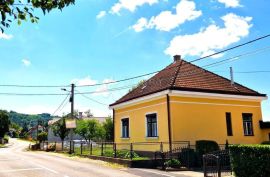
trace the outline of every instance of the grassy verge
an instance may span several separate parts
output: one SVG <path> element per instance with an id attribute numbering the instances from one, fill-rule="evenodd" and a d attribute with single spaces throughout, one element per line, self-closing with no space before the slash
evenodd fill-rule
<path id="1" fill-rule="evenodd" d="M 0 148 L 5 148 L 5 145 L 1 144 L 0 143 Z"/>
<path id="2" fill-rule="evenodd" d="M 50 152 L 51 154 L 56 156 L 60 156 L 74 160 L 79 161 L 93 163 L 100 165 L 106 166 L 111 168 L 122 169 L 120 168 L 125 168 L 128 166 L 121 165 L 116 163 L 106 162 L 105 161 L 89 159 L 89 158 L 81 156 L 78 154 L 70 154 L 66 152 Z"/>

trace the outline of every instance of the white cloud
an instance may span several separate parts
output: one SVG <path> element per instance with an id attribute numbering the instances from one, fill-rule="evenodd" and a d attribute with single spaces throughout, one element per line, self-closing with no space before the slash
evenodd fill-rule
<path id="1" fill-rule="evenodd" d="M 109 95 L 109 84 L 105 84 L 107 83 L 114 82 L 114 80 L 112 79 L 104 79 L 102 83 L 106 85 L 102 85 L 98 87 L 95 91 L 96 92 L 98 92 L 93 95 L 97 96 L 101 96 L 108 97 Z"/>
<path id="2" fill-rule="evenodd" d="M 92 77 L 88 76 L 87 77 L 80 79 L 74 79 L 70 82 L 76 84 L 77 86 L 86 85 L 92 85 L 97 84 L 97 81 L 90 78 Z"/>
<path id="3" fill-rule="evenodd" d="M 98 19 L 100 19 L 104 17 L 104 15 L 105 17 L 107 13 L 105 12 L 107 11 L 100 11 L 98 15 L 95 17 Z"/>
<path id="4" fill-rule="evenodd" d="M 0 39 L 3 39 L 8 40 L 13 38 L 13 35 L 0 32 Z"/>
<path id="5" fill-rule="evenodd" d="M 225 7 L 229 8 L 230 6 L 232 8 L 241 7 L 240 2 L 240 0 L 218 0 L 218 2 L 222 3 L 226 6 Z"/>
<path id="6" fill-rule="evenodd" d="M 27 59 L 22 59 L 22 61 L 23 65 L 27 67 L 31 65 L 31 61 Z"/>
<path id="7" fill-rule="evenodd" d="M 134 26 L 133 24 L 133 28 L 136 32 L 140 32 L 146 29 L 151 29 L 155 28 L 156 30 L 165 31 L 171 31 L 171 30 L 176 28 L 187 21 L 190 21 L 195 19 L 201 16 L 202 12 L 196 10 L 196 6 L 195 2 L 188 0 L 180 0 L 176 7 L 176 13 L 174 14 L 173 12 L 169 11 L 164 11 L 159 14 L 159 15 L 151 17 L 149 21 L 145 18 L 140 18 Z"/>
<path id="8" fill-rule="evenodd" d="M 158 0 L 119 0 L 116 4 L 115 3 L 111 9 L 110 13 L 115 14 L 119 14 L 119 13 L 122 9 L 126 9 L 132 12 L 133 12 L 138 8 L 136 7 L 143 6 L 145 4 L 154 5 L 152 4 L 158 3 Z"/>
<path id="9" fill-rule="evenodd" d="M 229 13 L 221 18 L 224 22 L 224 27 L 217 26 L 216 24 L 212 24 L 206 28 L 197 33 L 190 35 L 183 35 L 175 36 L 171 41 L 169 47 L 164 52 L 172 56 L 176 54 L 180 54 L 185 57 L 186 55 L 193 56 L 203 56 L 214 53 L 218 49 L 222 49 L 228 46 L 241 40 L 241 38 L 248 36 L 250 28 L 252 27 L 251 20 L 253 19 L 250 17 L 244 17 L 238 16 L 232 13 Z"/>

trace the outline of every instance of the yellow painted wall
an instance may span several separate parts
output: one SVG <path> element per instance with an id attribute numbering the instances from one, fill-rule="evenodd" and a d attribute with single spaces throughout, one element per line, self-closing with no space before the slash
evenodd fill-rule
<path id="1" fill-rule="evenodd" d="M 168 128 L 167 109 L 166 96 L 157 100 L 147 102 L 119 109 L 115 109 L 115 143 L 124 143 L 145 142 L 157 142 L 168 141 Z M 157 113 L 158 119 L 157 118 L 158 128 L 158 138 L 146 138 L 146 113 Z M 129 117 L 129 133 L 130 137 L 129 139 L 121 138 L 121 119 Z M 160 150 L 160 144 L 151 144 L 144 145 L 146 144 L 134 144 L 134 150 L 149 150 L 147 149 L 156 150 Z M 126 145 L 118 145 L 124 147 Z"/>
<path id="2" fill-rule="evenodd" d="M 268 130 L 261 130 L 259 126 L 259 122 L 262 118 L 260 102 L 225 100 L 214 99 L 196 98 L 181 97 L 175 96 L 170 96 L 171 119 L 172 133 L 172 141 L 189 141 L 194 145 L 196 140 L 212 140 L 224 145 L 227 139 L 230 144 L 253 144 L 268 140 Z M 168 131 L 167 102 L 165 95 L 163 97 L 153 101 L 141 102 L 140 104 L 132 105 L 115 109 L 115 143 L 121 143 L 153 142 L 169 142 Z M 158 117 L 158 138 L 153 139 L 149 138 L 146 138 L 146 120 L 145 116 L 149 113 L 157 113 Z M 253 113 L 253 126 L 254 136 L 244 136 L 242 113 Z M 121 119 L 129 117 L 130 133 L 130 139 L 121 138 Z M 134 150 L 140 150 L 144 151 L 151 150 L 160 150 L 160 144 L 138 144 L 134 146 Z M 233 136 L 227 136 L 226 117 L 226 112 L 231 112 L 232 122 Z M 128 145 L 122 144 L 124 145 L 119 145 L 121 149 L 129 149 Z M 164 150 L 168 149 L 168 144 L 164 144 Z"/>
<path id="3" fill-rule="evenodd" d="M 228 140 L 230 144 L 247 144 L 260 143 L 266 139 L 263 133 L 259 126 L 259 122 L 262 118 L 260 102 L 241 101 L 225 100 L 180 97 L 172 96 L 171 99 L 171 108 L 172 130 L 173 134 L 172 137 L 173 141 L 182 140 L 187 140 L 191 141 L 191 144 L 194 144 L 196 140 L 214 140 L 220 144 L 225 144 L 226 140 Z M 244 136 L 243 124 L 242 119 L 242 113 L 253 113 L 253 126 L 254 136 Z M 232 122 L 233 136 L 227 136 L 226 119 L 226 112 L 231 112 Z"/>

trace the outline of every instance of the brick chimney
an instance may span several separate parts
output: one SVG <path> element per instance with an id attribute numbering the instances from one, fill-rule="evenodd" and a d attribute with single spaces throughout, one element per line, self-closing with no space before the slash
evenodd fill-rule
<path id="1" fill-rule="evenodd" d="M 175 55 L 173 56 L 174 58 L 174 62 L 176 62 L 180 60 L 181 60 L 181 55 Z"/>

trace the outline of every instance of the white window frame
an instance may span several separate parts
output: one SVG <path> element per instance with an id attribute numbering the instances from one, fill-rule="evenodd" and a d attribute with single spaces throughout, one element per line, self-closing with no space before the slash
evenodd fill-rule
<path id="1" fill-rule="evenodd" d="M 251 113 L 242 113 L 243 126 L 244 132 L 244 136 L 254 136 L 254 131 L 253 118 L 253 114 Z M 246 114 L 251 114 L 251 121 L 244 121 L 243 118 L 244 118 L 243 115 Z M 250 128 L 251 132 L 250 134 L 248 130 L 248 129 Z"/>
<path id="2" fill-rule="evenodd" d="M 121 120 L 121 126 L 120 130 L 121 132 L 120 131 L 121 139 L 130 139 L 131 135 L 130 126 L 130 116 L 124 116 L 126 117 L 122 117 Z M 129 120 L 128 129 L 129 127 L 128 131 L 129 130 L 128 132 L 129 136 L 127 137 L 123 137 L 123 133 L 122 135 L 123 131 L 122 132 L 123 128 L 122 130 L 123 126 L 123 124 L 122 120 L 124 119 L 128 119 Z"/>
<path id="3" fill-rule="evenodd" d="M 158 121 L 159 123 L 158 119 L 159 121 L 158 116 L 158 112 L 147 112 L 145 115 L 145 137 L 148 139 L 158 139 L 159 137 L 159 130 L 158 129 L 159 125 Z M 147 119 L 147 115 L 151 115 L 149 114 L 156 114 L 157 124 L 157 136 L 155 137 L 148 137 L 148 132 Z"/>

